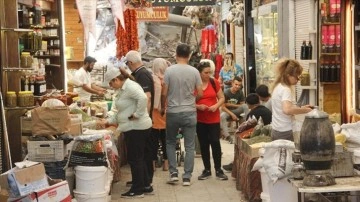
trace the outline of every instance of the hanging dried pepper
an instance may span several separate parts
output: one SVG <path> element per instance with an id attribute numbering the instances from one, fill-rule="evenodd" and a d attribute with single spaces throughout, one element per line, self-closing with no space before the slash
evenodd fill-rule
<path id="1" fill-rule="evenodd" d="M 117 52 L 116 54 L 117 58 L 122 58 L 120 57 L 125 56 L 128 51 L 133 50 L 138 50 L 139 48 L 138 32 L 137 28 L 137 24 L 136 11 L 133 9 L 129 9 L 125 10 L 124 14 L 125 30 L 122 26 L 118 26 L 117 33 L 116 31 L 117 45 Z"/>

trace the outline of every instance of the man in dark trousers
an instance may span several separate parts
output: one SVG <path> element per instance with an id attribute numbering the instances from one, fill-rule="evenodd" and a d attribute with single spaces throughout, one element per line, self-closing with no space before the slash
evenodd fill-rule
<path id="1" fill-rule="evenodd" d="M 126 64 L 130 69 L 135 80 L 143 89 L 148 98 L 148 102 L 147 107 L 150 118 L 152 118 L 152 114 L 154 103 L 154 83 L 153 78 L 150 72 L 146 68 L 143 64 L 141 57 L 141 55 L 138 51 L 130 50 L 126 55 Z M 150 134 L 148 134 L 145 147 L 145 154 L 144 158 L 146 166 L 147 174 L 148 178 L 151 185 L 153 177 L 154 171 L 153 163 L 154 157 L 151 155 L 155 153 L 152 151 L 156 148 L 158 143 L 156 138 L 152 138 Z M 152 186 L 148 187 L 145 187 L 144 193 L 151 193 L 153 190 Z M 126 182 L 127 186 L 131 185 L 131 182 Z"/>

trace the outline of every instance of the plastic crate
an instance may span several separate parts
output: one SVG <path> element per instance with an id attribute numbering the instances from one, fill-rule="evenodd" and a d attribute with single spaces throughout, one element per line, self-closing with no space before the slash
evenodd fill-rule
<path id="1" fill-rule="evenodd" d="M 64 160 L 65 153 L 64 148 L 64 142 L 61 140 L 56 140 L 52 141 L 28 141 L 27 143 L 28 155 L 28 159 L 32 161 L 45 162 L 49 162 L 60 161 Z"/>

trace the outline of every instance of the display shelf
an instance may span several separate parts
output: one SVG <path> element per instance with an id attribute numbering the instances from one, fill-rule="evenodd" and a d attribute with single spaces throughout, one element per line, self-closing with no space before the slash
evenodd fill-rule
<path id="1" fill-rule="evenodd" d="M 51 46 L 47 46 L 47 49 L 60 49 L 60 46 L 58 45 L 53 45 Z"/>
<path id="2" fill-rule="evenodd" d="M 340 25 L 340 22 L 323 22 L 322 25 Z"/>
<path id="3" fill-rule="evenodd" d="M 338 56 L 341 54 L 339 53 L 321 53 L 321 55 L 334 56 Z"/>
<path id="4" fill-rule="evenodd" d="M 48 67 L 52 67 L 59 68 L 61 67 L 61 65 L 55 64 L 48 64 L 44 66 L 46 67 L 44 68 Z"/>
<path id="5" fill-rule="evenodd" d="M 34 30 L 32 29 L 15 28 L 7 28 L 1 27 L 0 30 L 2 31 L 6 31 L 21 32 L 31 32 Z"/>
<path id="6" fill-rule="evenodd" d="M 32 68 L 28 68 L 14 67 L 5 67 L 7 68 L 2 68 L 3 71 L 30 71 L 35 69 Z"/>
<path id="7" fill-rule="evenodd" d="M 315 29 L 298 29 L 297 32 L 301 33 L 316 34 L 317 32 L 317 30 Z"/>
<path id="8" fill-rule="evenodd" d="M 327 85 L 331 85 L 340 84 L 340 82 L 319 82 L 322 84 Z"/>
<path id="9" fill-rule="evenodd" d="M 317 62 L 317 60 L 298 60 L 301 62 L 312 64 L 316 64 Z"/>
<path id="10" fill-rule="evenodd" d="M 60 55 L 35 55 L 32 57 L 41 58 L 53 58 L 60 57 Z"/>
<path id="11" fill-rule="evenodd" d="M 59 36 L 53 35 L 55 36 L 42 36 L 42 39 L 45 40 L 58 39 L 59 39 Z"/>
<path id="12" fill-rule="evenodd" d="M 301 86 L 300 84 L 299 89 L 306 89 L 313 90 L 317 90 L 317 86 Z"/>
<path id="13" fill-rule="evenodd" d="M 4 107 L 5 110 L 18 110 L 29 109 L 33 109 L 37 107 L 38 106 L 31 106 L 27 107 Z"/>
<path id="14" fill-rule="evenodd" d="M 35 29 L 56 29 L 60 27 L 57 25 L 53 25 L 55 26 L 33 26 L 30 28 Z"/>

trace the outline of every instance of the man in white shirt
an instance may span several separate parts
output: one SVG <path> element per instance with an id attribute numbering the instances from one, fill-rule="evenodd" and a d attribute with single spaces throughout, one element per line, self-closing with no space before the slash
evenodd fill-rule
<path id="1" fill-rule="evenodd" d="M 89 102 L 90 100 L 91 95 L 94 94 L 102 96 L 104 95 L 106 91 L 105 89 L 100 87 L 93 83 L 91 78 L 90 73 L 93 69 L 95 62 L 96 64 L 96 59 L 90 56 L 87 56 L 84 60 L 84 66 L 78 69 L 75 73 L 73 80 L 76 81 L 76 87 L 74 88 L 74 92 L 78 93 L 80 100 L 85 102 Z"/>

